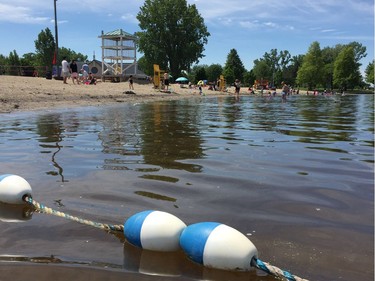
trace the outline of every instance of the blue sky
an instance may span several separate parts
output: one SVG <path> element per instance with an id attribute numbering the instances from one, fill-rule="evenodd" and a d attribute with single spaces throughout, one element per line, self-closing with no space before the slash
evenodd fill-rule
<path id="1" fill-rule="evenodd" d="M 287 50 L 293 55 L 305 54 L 312 42 L 319 41 L 321 48 L 356 41 L 367 47 L 367 57 L 362 60 L 362 71 L 374 58 L 374 0 L 293 0 L 188 0 L 188 4 L 195 4 L 204 19 L 210 33 L 201 64 L 207 64 L 218 63 L 224 66 L 228 53 L 232 48 L 236 49 L 245 67 L 249 70 L 253 67 L 253 61 L 261 57 L 272 49 Z M 59 33 L 59 45 L 87 55 L 91 60 L 95 51 L 97 59 L 101 60 L 101 41 L 98 37 L 102 31 L 107 32 L 121 28 L 130 33 L 140 31 L 136 16 L 144 2 L 140 0 L 57 0 L 57 13 Z M 35 52 L 34 42 L 41 30 L 49 27 L 54 35 L 54 0 L 40 0 L 36 1 L 24 0 L 0 0 L 0 33 L 1 37 L 0 54 L 8 56 L 11 51 L 16 50 L 20 56 L 29 52 Z"/>

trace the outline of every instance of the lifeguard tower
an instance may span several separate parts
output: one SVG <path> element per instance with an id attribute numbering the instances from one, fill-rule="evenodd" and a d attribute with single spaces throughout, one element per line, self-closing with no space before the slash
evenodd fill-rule
<path id="1" fill-rule="evenodd" d="M 102 81 L 109 80 L 118 82 L 123 81 L 131 75 L 136 76 L 138 71 L 136 55 L 136 36 L 126 32 L 121 29 L 118 29 L 111 32 L 105 33 L 102 30 L 102 34 L 99 37 L 102 41 L 101 47 L 102 51 Z"/>

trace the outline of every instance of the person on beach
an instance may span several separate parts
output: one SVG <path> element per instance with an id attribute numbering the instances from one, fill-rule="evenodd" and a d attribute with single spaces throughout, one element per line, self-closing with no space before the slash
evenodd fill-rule
<path id="1" fill-rule="evenodd" d="M 90 85 L 96 85 L 96 79 L 94 75 L 90 72 L 89 75 L 89 79 L 88 80 L 90 81 L 86 82 Z"/>
<path id="2" fill-rule="evenodd" d="M 86 83 L 88 80 L 88 76 L 89 76 L 88 72 L 84 69 L 82 67 L 81 71 L 82 75 L 82 83 Z"/>
<path id="3" fill-rule="evenodd" d="M 78 85 L 79 85 L 78 72 L 78 67 L 75 60 L 72 60 L 72 63 L 70 65 L 71 76 L 73 84 L 75 84 L 74 80 L 76 80 Z"/>
<path id="4" fill-rule="evenodd" d="M 129 83 L 129 88 L 130 90 L 134 90 L 133 83 L 133 77 L 131 74 L 128 81 Z"/>
<path id="5" fill-rule="evenodd" d="M 69 77 L 70 73 L 70 69 L 69 64 L 66 58 L 67 57 L 63 57 L 63 59 L 61 63 L 62 65 L 62 71 L 63 83 L 66 84 L 67 84 L 67 78 Z"/>
<path id="6" fill-rule="evenodd" d="M 87 63 L 88 63 L 87 59 L 82 66 L 82 69 L 86 71 L 88 74 L 89 72 L 89 67 Z"/>
<path id="7" fill-rule="evenodd" d="M 169 86 L 169 75 L 167 71 L 164 73 L 164 84 L 166 88 L 164 89 L 167 90 L 168 90 Z"/>

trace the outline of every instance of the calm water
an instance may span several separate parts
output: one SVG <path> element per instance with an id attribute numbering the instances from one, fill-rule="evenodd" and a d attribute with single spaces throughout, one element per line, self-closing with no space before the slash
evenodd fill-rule
<path id="1" fill-rule="evenodd" d="M 374 97 L 369 95 L 336 97 L 292 97 L 284 104 L 278 99 L 247 97 L 236 100 L 232 97 L 212 98 L 114 106 L 99 108 L 85 108 L 4 115 L 0 115 L 0 174 L 11 173 L 25 177 L 33 187 L 34 199 L 51 207 L 80 217 L 101 222 L 119 224 L 135 213 L 152 208 L 172 213 L 188 224 L 204 221 L 218 221 L 234 227 L 249 237 L 258 249 L 260 259 L 309 280 L 350 280 L 373 281 L 374 274 Z M 244 273 L 233 273 L 205 269 L 188 261 L 182 253 L 155 253 L 136 249 L 124 242 L 123 238 L 60 218 L 36 213 L 19 223 L 6 222 L 4 218 L 17 217 L 21 219 L 24 209 L 0 205 L 0 280 L 30 280 L 29 275 L 41 280 L 275 280 L 259 271 Z"/>

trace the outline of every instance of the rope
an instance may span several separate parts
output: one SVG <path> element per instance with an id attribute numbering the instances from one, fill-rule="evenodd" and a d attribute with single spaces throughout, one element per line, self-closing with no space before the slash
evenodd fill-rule
<path id="1" fill-rule="evenodd" d="M 65 218 L 79 223 L 94 227 L 110 232 L 124 232 L 124 228 L 123 225 L 119 225 L 105 224 L 87 220 L 76 217 L 73 216 L 59 211 L 54 210 L 44 205 L 37 202 L 30 197 L 26 195 L 23 199 L 26 203 L 30 205 L 37 211 L 43 213 L 54 215 L 56 216 Z"/>
<path id="2" fill-rule="evenodd" d="M 251 265 L 265 272 L 278 278 L 282 280 L 295 281 L 309 281 L 306 279 L 304 279 L 297 276 L 293 275 L 287 271 L 282 270 L 279 268 L 271 265 L 256 258 L 252 258 Z"/>
<path id="3" fill-rule="evenodd" d="M 115 233 L 124 232 L 124 225 L 119 225 L 105 224 L 87 220 L 83 219 L 58 211 L 52 209 L 44 205 L 39 203 L 28 196 L 23 196 L 23 201 L 32 206 L 37 212 L 49 214 L 64 218 L 83 224 L 101 229 L 106 231 Z M 271 265 L 256 258 L 251 259 L 251 265 L 261 270 L 282 280 L 295 281 L 308 281 L 307 279 L 303 279 L 279 268 Z"/>

